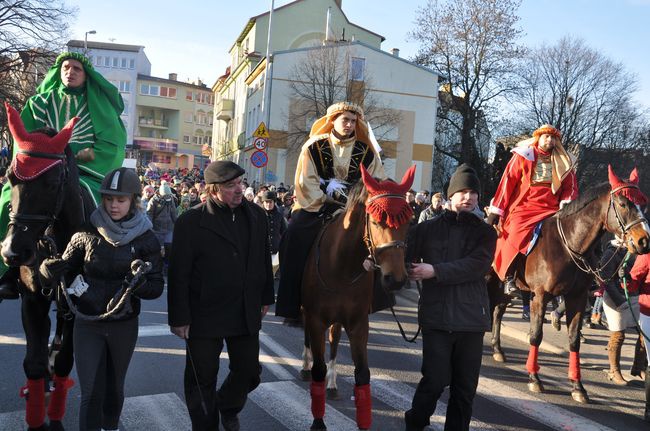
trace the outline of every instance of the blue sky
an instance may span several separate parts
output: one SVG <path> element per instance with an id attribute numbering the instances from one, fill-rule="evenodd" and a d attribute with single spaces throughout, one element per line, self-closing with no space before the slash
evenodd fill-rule
<path id="1" fill-rule="evenodd" d="M 77 18 L 71 27 L 73 38 L 82 39 L 87 30 L 96 30 L 97 34 L 88 36 L 88 40 L 143 45 L 152 65 L 152 75 L 164 77 L 171 72 L 177 72 L 181 80 L 200 78 L 210 86 L 223 73 L 229 62 L 227 52 L 249 18 L 269 9 L 271 0 L 186 0 L 182 2 L 167 0 L 113 0 L 109 2 L 98 2 L 94 0 L 68 0 L 67 3 L 79 7 Z M 526 34 L 521 42 L 532 47 L 545 43 L 552 44 L 564 35 L 583 37 L 589 46 L 624 64 L 628 70 L 636 74 L 639 81 L 639 90 L 636 99 L 650 109 L 650 0 L 524 0 L 518 12 L 521 19 L 520 24 Z M 426 4 L 425 0 L 342 0 L 343 9 L 350 21 L 384 36 L 383 49 L 400 48 L 402 57 L 409 58 L 417 52 L 417 44 L 407 40 L 408 32 L 413 26 L 417 8 Z M 289 0 L 275 0 L 276 7 L 289 3 Z"/>

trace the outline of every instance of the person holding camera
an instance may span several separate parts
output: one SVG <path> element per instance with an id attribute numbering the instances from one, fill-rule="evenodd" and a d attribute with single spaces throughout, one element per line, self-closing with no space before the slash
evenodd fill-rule
<path id="1" fill-rule="evenodd" d="M 108 173 L 101 184 L 100 191 L 102 198 L 101 205 L 90 215 L 90 225 L 73 236 L 60 259 L 45 259 L 39 269 L 42 283 L 51 286 L 58 282 L 62 274 L 71 287 L 67 289 L 75 316 L 73 347 L 81 394 L 79 426 L 80 431 L 117 430 L 124 399 L 124 386 L 126 374 L 138 338 L 138 317 L 140 310 L 140 299 L 155 299 L 162 294 L 164 284 L 159 241 L 151 229 L 152 224 L 140 206 L 141 185 L 136 172 L 126 168 L 119 168 Z M 132 271 L 133 264 L 142 261 L 140 271 Z"/>

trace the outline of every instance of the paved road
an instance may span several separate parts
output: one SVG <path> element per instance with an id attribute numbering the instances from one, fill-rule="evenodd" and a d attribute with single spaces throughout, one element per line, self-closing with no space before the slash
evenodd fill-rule
<path id="1" fill-rule="evenodd" d="M 483 367 L 473 414 L 472 430 L 640 430 L 649 428 L 641 419 L 643 411 L 643 388 L 639 379 L 623 389 L 607 383 L 603 370 L 607 365 L 605 346 L 608 334 L 606 330 L 585 330 L 587 340 L 582 349 L 583 381 L 592 401 L 590 405 L 579 405 L 572 401 L 567 376 L 566 336 L 545 325 L 546 341 L 540 352 L 541 376 L 547 388 L 546 395 L 528 393 L 524 365 L 528 349 L 526 342 L 527 324 L 520 319 L 521 309 L 515 306 L 506 314 L 503 341 L 509 360 L 506 365 L 493 362 L 489 346 L 490 334 L 486 334 Z M 145 302 L 140 321 L 140 336 L 127 378 L 126 400 L 120 429 L 128 431 L 189 430 L 190 425 L 183 401 L 182 380 L 184 352 L 182 341 L 169 334 L 166 324 L 166 304 L 164 298 Z M 308 383 L 297 380 L 302 348 L 302 329 L 284 326 L 271 312 L 264 322 L 261 336 L 262 384 L 252 395 L 241 416 L 242 430 L 308 430 L 311 423 Z M 403 411 L 408 408 L 419 378 L 421 343 L 411 344 L 403 342 L 389 311 L 372 315 L 369 345 L 373 399 L 373 430 L 401 430 Z M 25 342 L 21 334 L 18 300 L 0 303 L 0 362 L 4 371 L 0 376 L 0 430 L 24 430 L 24 401 L 17 396 L 19 387 L 25 383 L 21 365 Z M 325 421 L 331 431 L 356 430 L 354 404 L 351 399 L 354 373 L 345 336 L 339 358 L 340 372 L 339 380 L 340 400 L 328 401 Z M 413 289 L 399 294 L 397 312 L 409 331 L 415 331 L 416 293 Z M 64 423 L 69 430 L 77 429 L 77 413 L 80 394 L 76 385 L 71 391 L 68 412 Z M 432 419 L 432 429 L 441 430 L 444 422 L 446 393 Z M 631 363 L 632 338 L 630 333 L 623 352 L 626 377 Z M 228 361 L 225 352 L 221 358 L 221 370 L 227 370 Z"/>

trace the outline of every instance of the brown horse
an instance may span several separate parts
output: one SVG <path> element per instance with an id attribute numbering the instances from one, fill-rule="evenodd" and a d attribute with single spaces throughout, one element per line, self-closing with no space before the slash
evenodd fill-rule
<path id="1" fill-rule="evenodd" d="M 578 402 L 588 403 L 589 399 L 580 379 L 579 351 L 582 316 L 588 297 L 588 291 L 594 277 L 600 278 L 595 252 L 604 232 L 611 232 L 624 239 L 630 253 L 644 254 L 650 252 L 650 228 L 638 203 L 645 198 L 638 188 L 638 177 L 635 168 L 628 181 L 620 181 L 609 167 L 609 183 L 603 183 L 587 190 L 585 194 L 543 222 L 537 244 L 527 256 L 522 256 L 515 261 L 516 282 L 519 289 L 534 293 L 530 308 L 531 317 L 529 338 L 530 348 L 526 367 L 529 374 L 529 390 L 533 392 L 545 392 L 539 377 L 538 349 L 543 337 L 542 325 L 547 304 L 553 297 L 563 295 L 565 300 L 570 352 L 568 376 L 572 384 L 572 398 Z M 500 327 L 508 297 L 504 295 L 497 276 L 493 271 L 489 276 L 488 287 L 494 308 L 492 345 L 494 360 L 504 363 L 505 359 L 500 343 Z"/>
<path id="2" fill-rule="evenodd" d="M 368 367 L 367 348 L 369 329 L 368 315 L 371 307 L 374 277 L 373 272 L 364 270 L 363 263 L 368 256 L 381 271 L 381 283 L 384 288 L 393 289 L 403 286 L 407 276 L 404 260 L 405 240 L 412 211 L 404 199 L 405 193 L 412 185 L 415 167 L 408 169 L 400 185 L 389 180 L 380 182 L 371 177 L 361 166 L 363 183 L 359 182 L 350 192 L 345 211 L 325 226 L 317 238 L 305 266 L 302 288 L 302 299 L 306 333 L 310 340 L 313 357 L 311 392 L 311 406 L 313 417 L 312 430 L 327 430 L 323 419 L 325 411 L 325 380 L 327 369 L 324 358 L 326 332 L 332 325 L 339 324 L 345 329 L 349 339 L 352 357 L 354 363 L 356 419 L 359 429 L 368 429 L 371 424 L 370 372 Z"/>

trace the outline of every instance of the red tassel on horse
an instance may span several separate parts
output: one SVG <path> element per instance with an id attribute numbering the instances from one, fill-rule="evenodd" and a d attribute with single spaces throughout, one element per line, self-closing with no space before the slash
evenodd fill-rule
<path id="1" fill-rule="evenodd" d="M 325 412 L 326 381 L 316 382 L 312 381 L 310 386 L 311 402 L 311 406 L 312 414 L 314 419 L 323 419 Z"/>
<path id="2" fill-rule="evenodd" d="M 577 380 L 577 381 L 581 380 L 580 365 L 579 352 L 570 352 L 569 361 L 569 369 L 568 376 L 570 380 Z"/>
<path id="3" fill-rule="evenodd" d="M 26 386 L 21 389 L 20 396 L 26 399 L 26 405 L 25 420 L 30 428 L 39 428 L 45 423 L 45 395 L 44 378 L 39 379 L 28 379 Z"/>
<path id="4" fill-rule="evenodd" d="M 539 347 L 531 345 L 530 348 L 528 358 L 526 363 L 526 367 L 527 371 L 531 374 L 537 374 L 540 368 L 538 364 L 538 353 Z"/>
<path id="5" fill-rule="evenodd" d="M 54 385 L 54 389 L 51 393 L 47 414 L 50 420 L 62 421 L 65 413 L 66 407 L 67 394 L 70 388 L 74 387 L 74 381 L 68 377 L 62 377 L 55 375 L 53 379 Z"/>
<path id="6" fill-rule="evenodd" d="M 366 430 L 370 428 L 372 421 L 372 402 L 370 384 L 358 386 L 354 386 L 354 392 L 356 411 L 356 417 L 357 425 L 360 430 Z"/>

